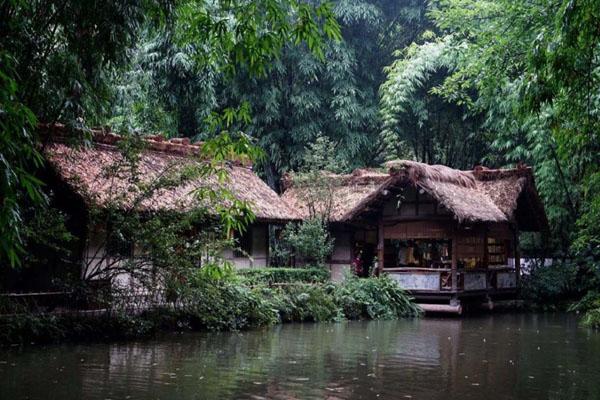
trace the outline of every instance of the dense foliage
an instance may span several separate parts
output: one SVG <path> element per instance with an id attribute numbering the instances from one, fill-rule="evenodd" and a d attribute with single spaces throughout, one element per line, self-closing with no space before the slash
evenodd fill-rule
<path id="1" fill-rule="evenodd" d="M 330 274 L 328 270 L 324 268 L 251 268 L 238 270 L 238 274 L 241 278 L 243 283 L 250 285 L 292 283 L 322 283 L 329 280 Z"/>
<path id="2" fill-rule="evenodd" d="M 200 276 L 186 283 L 169 303 L 146 309 L 139 313 L 126 312 L 130 304 L 110 304 L 110 312 L 97 315 L 77 314 L 50 315 L 21 312 L 15 315 L 0 317 L 0 344 L 61 341 L 68 340 L 96 340 L 110 338 L 129 338 L 149 335 L 162 330 L 238 330 L 271 325 L 284 322 L 323 321 L 336 321 L 344 319 L 393 319 L 419 316 L 420 310 L 394 280 L 385 277 L 361 279 L 350 277 L 344 282 L 334 284 L 323 280 L 315 270 L 311 276 L 313 282 L 307 283 L 306 271 L 298 277 L 286 270 L 278 271 L 272 269 L 266 271 L 272 276 L 283 276 L 288 283 L 270 287 L 231 279 L 216 280 Z"/>
<path id="3" fill-rule="evenodd" d="M 336 301 L 342 309 L 345 316 L 350 319 L 392 319 L 407 316 L 418 316 L 421 312 L 418 306 L 412 302 L 411 298 L 406 296 L 405 292 L 401 289 L 396 281 L 384 275 L 379 278 L 366 278 L 348 277 L 337 289 L 335 293 Z"/>
<path id="4" fill-rule="evenodd" d="M 273 253 L 282 266 L 293 258 L 322 265 L 332 248 L 323 223 L 329 212 L 331 187 L 320 171 L 347 172 L 356 167 L 372 167 L 397 156 L 464 169 L 480 164 L 498 168 L 524 162 L 534 167 L 536 182 L 550 222 L 549 234 L 523 236 L 523 254 L 561 260 L 554 268 L 538 267 L 523 283 L 530 300 L 547 305 L 579 298 L 599 284 L 600 256 L 600 6 L 599 0 L 544 0 L 533 2 L 478 0 L 266 0 L 252 1 L 230 0 L 120 0 L 100 2 L 88 0 L 8 0 L 0 3 L 0 264 L 12 266 L 69 262 L 66 252 L 56 257 L 60 247 L 71 239 L 64 220 L 40 174 L 45 141 L 36 128 L 37 123 L 65 123 L 85 145 L 89 126 L 107 125 L 124 134 L 161 132 L 166 136 L 185 136 L 205 140 L 207 152 L 221 163 L 232 154 L 256 159 L 257 170 L 277 191 L 283 173 L 292 172 L 295 180 L 312 182 L 311 221 L 286 228 Z M 192 268 L 194 254 L 214 261 L 219 248 L 207 248 L 207 235 L 185 236 L 193 224 L 208 220 L 205 209 L 177 221 L 158 215 L 148 221 L 114 208 L 92 217 L 113 221 L 107 241 L 133 235 L 149 258 L 138 261 L 161 267 L 169 284 Z M 229 228 L 240 230 L 252 220 L 251 212 L 238 214 L 235 207 L 219 210 L 219 221 L 210 221 L 210 233 L 226 239 Z M 219 281 L 230 276 L 220 261 L 209 263 L 202 273 Z M 186 257 L 175 251 L 178 243 L 189 247 Z M 216 168 L 194 174 L 221 174 Z M 212 196 L 233 201 L 225 192 Z M 122 264 L 135 272 L 137 264 Z"/>
<path id="5" fill-rule="evenodd" d="M 569 311 L 583 314 L 582 322 L 584 326 L 600 329 L 600 293 L 596 290 L 590 290 L 581 300 L 573 304 L 569 307 Z"/>
<path id="6" fill-rule="evenodd" d="M 40 0 L 36 1 L 10 0 L 0 3 L 0 59 L 2 138 L 0 184 L 2 188 L 0 256 L 14 266 L 19 263 L 23 251 L 20 233 L 21 211 L 28 201 L 41 205 L 44 199 L 40 189 L 41 182 L 35 178 L 36 169 L 42 165 L 38 150 L 48 141 L 37 133 L 36 122 L 49 123 L 63 122 L 85 138 L 86 127 L 103 123 L 118 116 L 111 112 L 118 91 L 114 83 L 136 81 L 130 78 L 116 78 L 131 64 L 132 52 L 145 31 L 170 32 L 175 44 L 188 50 L 189 63 L 195 71 L 211 70 L 224 76 L 230 76 L 238 69 L 245 69 L 250 76 L 264 75 L 269 65 L 288 44 L 304 45 L 318 58 L 323 58 L 324 39 L 337 40 L 341 35 L 329 3 L 313 5 L 294 0 L 228 1 L 211 2 L 199 0 L 175 1 L 122 0 L 105 2 Z M 234 129 L 233 123 L 249 120 L 246 107 L 236 104 L 212 114 L 210 121 L 202 121 L 204 128 L 213 132 L 213 148 L 219 148 L 224 134 L 236 140 L 240 135 L 239 126 Z M 127 103 L 138 109 L 148 109 L 149 96 Z M 164 120 L 159 109 L 153 120 Z M 129 109 L 132 118 L 136 113 Z"/>
<path id="7" fill-rule="evenodd" d="M 327 257 L 332 254 L 334 241 L 329 232 L 327 226 L 321 218 L 311 218 L 297 224 L 293 223 L 288 223 L 281 233 L 278 241 L 274 247 L 272 252 L 273 259 L 278 261 L 282 265 L 286 265 L 295 263 L 299 266 L 312 266 L 324 268 Z"/>

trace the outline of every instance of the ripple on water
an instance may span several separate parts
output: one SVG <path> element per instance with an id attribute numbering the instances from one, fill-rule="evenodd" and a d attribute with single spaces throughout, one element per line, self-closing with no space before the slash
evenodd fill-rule
<path id="1" fill-rule="evenodd" d="M 562 399 L 600 399 L 600 334 L 580 329 L 569 316 L 522 314 L 455 319 L 428 319 L 401 321 L 339 323 L 335 324 L 291 324 L 267 330 L 240 333 L 206 333 L 165 336 L 157 340 L 122 344 L 70 345 L 8 350 L 0 353 L 0 399 L 164 399 L 373 399 L 442 399 L 446 400 L 547 398 Z"/>

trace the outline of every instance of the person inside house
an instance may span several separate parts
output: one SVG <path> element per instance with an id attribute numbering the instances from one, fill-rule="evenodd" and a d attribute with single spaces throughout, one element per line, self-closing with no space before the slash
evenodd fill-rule
<path id="1" fill-rule="evenodd" d="M 362 258 L 362 250 L 358 250 L 355 252 L 355 256 L 352 262 L 353 272 L 354 270 L 355 275 L 360 277 L 364 276 L 364 272 L 363 270 L 364 264 Z"/>

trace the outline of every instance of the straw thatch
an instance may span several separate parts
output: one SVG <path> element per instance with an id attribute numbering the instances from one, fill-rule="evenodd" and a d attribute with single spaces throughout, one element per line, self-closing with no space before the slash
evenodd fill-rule
<path id="1" fill-rule="evenodd" d="M 333 205 L 330 215 L 331 222 L 350 222 L 368 210 L 376 206 L 381 199 L 389 191 L 404 185 L 413 185 L 421 188 L 454 214 L 456 219 L 461 222 L 506 222 L 517 221 L 523 230 L 543 230 L 547 224 L 542 205 L 536 192 L 531 169 L 522 167 L 515 169 L 491 170 L 480 167 L 472 171 L 462 171 L 439 165 L 429 165 L 412 161 L 398 160 L 386 164 L 388 171 L 359 170 L 349 175 L 330 175 L 333 188 Z M 307 210 L 301 199 L 305 197 L 309 187 L 295 187 L 292 181 L 282 197 L 303 218 L 307 217 Z"/>
<path id="2" fill-rule="evenodd" d="M 118 140 L 115 135 L 95 134 L 92 147 L 73 147 L 55 140 L 45 147 L 44 152 L 51 167 L 56 171 L 59 178 L 65 182 L 90 205 L 102 207 L 117 204 L 129 207 L 136 206 L 139 210 L 146 211 L 166 210 L 173 211 L 186 211 L 198 206 L 200 201 L 197 195 L 199 188 L 226 189 L 238 200 L 247 201 L 259 221 L 287 221 L 294 218 L 294 214 L 272 189 L 267 186 L 249 167 L 228 163 L 224 167 L 229 177 L 222 183 L 214 176 L 208 176 L 179 181 L 174 180 L 187 165 L 201 162 L 189 155 L 198 154 L 199 145 L 191 145 L 187 139 L 164 142 L 167 146 L 157 146 L 160 141 L 152 140 L 148 149 L 144 150 L 137 166 L 139 172 L 134 174 L 118 149 L 112 143 Z M 210 209 L 215 207 L 205 198 L 203 205 Z M 150 186 L 158 183 L 159 190 L 147 190 Z M 132 182 L 133 176 L 138 176 L 142 182 Z"/>
<path id="3" fill-rule="evenodd" d="M 349 219 L 346 214 L 351 211 L 360 208 L 360 203 L 370 196 L 378 192 L 389 179 L 390 175 L 373 170 L 356 170 L 352 175 L 342 175 L 328 174 L 324 177 L 331 182 L 330 186 L 332 190 L 330 209 L 326 211 L 331 221 L 336 222 L 344 221 Z M 297 218 L 305 219 L 310 216 L 309 208 L 306 199 L 311 197 L 310 193 L 312 189 L 306 185 L 298 186 L 288 177 L 285 177 L 283 186 L 286 188 L 282 196 L 284 200 L 295 212 Z"/>

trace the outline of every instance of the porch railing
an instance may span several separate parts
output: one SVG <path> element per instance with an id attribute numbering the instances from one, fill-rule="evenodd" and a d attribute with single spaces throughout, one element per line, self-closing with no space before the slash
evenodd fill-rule
<path id="1" fill-rule="evenodd" d="M 501 268 L 480 269 L 474 270 L 457 270 L 457 292 L 463 292 L 492 291 L 503 291 L 516 289 L 517 280 L 516 271 L 513 267 L 506 266 Z M 410 291 L 433 292 L 452 292 L 452 273 L 451 269 L 409 268 L 389 268 L 384 270 L 405 289 Z"/>

